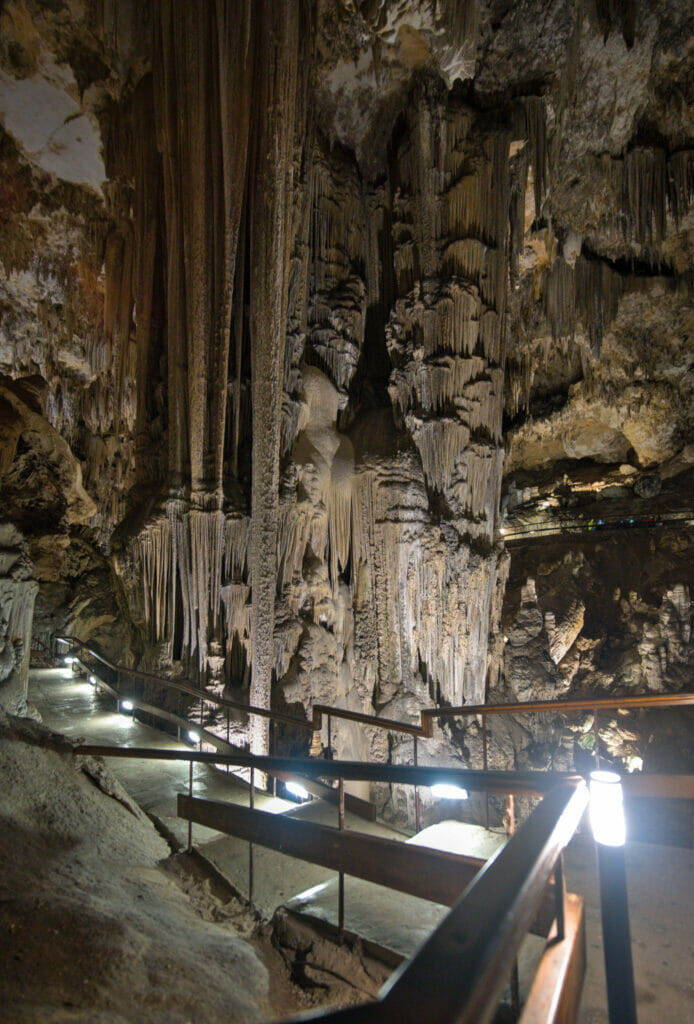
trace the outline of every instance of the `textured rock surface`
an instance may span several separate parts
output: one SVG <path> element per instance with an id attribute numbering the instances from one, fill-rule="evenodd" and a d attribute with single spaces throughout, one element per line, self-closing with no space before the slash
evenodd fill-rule
<path id="1" fill-rule="evenodd" d="M 507 640 L 496 700 L 552 699 L 557 696 L 664 693 L 690 690 L 694 650 L 692 642 L 692 600 L 691 539 L 674 531 L 637 531 L 575 539 L 567 551 L 567 542 L 548 537 L 512 556 L 503 625 Z M 523 715 L 499 728 L 492 722 L 492 748 L 504 764 L 586 768 L 593 762 L 597 745 L 600 756 L 621 770 L 631 770 L 642 762 L 645 770 L 691 770 L 694 763 L 693 732 L 686 709 L 603 713 L 596 725 L 592 711 L 561 715 Z M 525 574 L 529 569 L 535 576 L 529 581 Z"/>
<path id="2" fill-rule="evenodd" d="M 693 19 L 687 5 L 427 0 L 178 3 L 56 4 L 7 0 L 0 12 L 0 472 L 3 517 L 25 533 L 38 578 L 37 633 L 69 628 L 130 659 L 251 700 L 303 713 L 316 700 L 394 717 L 415 718 L 423 705 L 568 693 L 586 677 L 601 645 L 590 608 L 645 590 L 637 577 L 625 588 L 615 559 L 604 576 L 577 569 L 560 600 L 548 600 L 542 574 L 515 548 L 511 572 L 535 580 L 537 600 L 511 589 L 500 626 L 507 568 L 499 530 L 574 513 L 626 515 L 635 501 L 682 510 L 691 505 L 694 425 L 691 291 L 694 177 Z M 677 685 L 686 661 L 687 572 L 672 572 L 647 607 L 603 620 L 634 640 L 613 672 L 601 669 L 596 685 L 655 689 Z M 333 749 L 340 756 L 412 758 L 409 746 L 343 723 L 333 729 Z M 431 757 L 473 762 L 480 750 L 476 724 L 437 733 Z M 250 737 L 244 722 L 235 738 L 265 747 L 266 732 Z M 640 546 L 646 577 L 660 555 Z"/>
<path id="3" fill-rule="evenodd" d="M 11 713 L 21 713 L 26 707 L 26 703 L 34 605 L 38 588 L 26 543 L 20 533 L 11 524 L 0 524 L 0 645 L 0 705 Z"/>
<path id="4" fill-rule="evenodd" d="M 0 811 L 6 826 L 0 839 L 4 893 L 0 914 L 4 938 L 0 954 L 0 1020 L 60 1022 L 68 1014 L 75 1021 L 188 1021 L 197 1014 L 207 1021 L 259 1021 L 292 1015 L 308 1001 L 288 980 L 286 967 L 260 930 L 257 917 L 214 877 L 204 875 L 204 863 L 174 855 L 104 762 L 73 757 L 70 744 L 62 735 L 0 713 L 0 765 L 4 781 Z"/>

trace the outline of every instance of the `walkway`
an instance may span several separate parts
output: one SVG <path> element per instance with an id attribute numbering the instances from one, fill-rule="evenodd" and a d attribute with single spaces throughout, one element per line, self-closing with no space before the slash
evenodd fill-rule
<path id="1" fill-rule="evenodd" d="M 668 528 L 687 529 L 694 528 L 694 514 L 690 511 L 685 512 L 666 512 L 654 514 L 610 515 L 587 514 L 578 516 L 558 511 L 551 519 L 539 519 L 526 523 L 514 523 L 513 519 L 506 521 L 499 531 L 506 544 L 525 542 L 549 536 L 568 535 L 594 536 L 607 532 L 613 533 L 618 531 Z"/>
<path id="2" fill-rule="evenodd" d="M 694 851 L 632 842 L 626 846 L 634 960 L 640 1024 L 694 1024 Z M 113 699 L 95 694 L 92 686 L 66 669 L 32 670 L 29 697 L 47 726 L 74 739 L 82 736 L 88 742 L 180 749 L 184 746 L 160 732 L 113 711 Z M 271 917 L 276 907 L 301 894 L 302 910 L 334 921 L 334 873 L 271 851 L 255 847 L 255 903 L 265 917 Z M 595 852 L 589 835 L 578 835 L 566 852 L 567 888 L 586 899 L 588 967 L 579 1024 L 607 1024 Z M 161 821 L 183 844 L 187 837 L 187 824 L 176 817 L 176 794 L 188 790 L 188 767 L 177 763 L 113 760 L 109 766 L 142 807 Z M 197 847 L 244 895 L 248 890 L 248 844 L 195 825 L 193 838 Z M 236 778 L 204 765 L 194 766 L 195 795 L 248 803 L 248 787 Z M 408 940 L 411 944 L 437 920 L 436 905 L 417 901 L 430 909 L 425 919 L 411 913 L 400 894 L 381 889 L 380 916 L 393 925 L 396 915 L 415 923 Z M 270 796 L 256 794 L 256 807 L 273 812 L 282 812 L 313 821 L 335 824 L 336 810 L 317 800 L 298 806 Z M 368 907 L 373 900 L 356 880 L 346 879 L 346 925 L 364 930 Z M 393 838 L 404 838 L 392 830 L 346 813 L 346 828 Z M 392 946 L 398 941 L 391 936 L 382 943 Z"/>

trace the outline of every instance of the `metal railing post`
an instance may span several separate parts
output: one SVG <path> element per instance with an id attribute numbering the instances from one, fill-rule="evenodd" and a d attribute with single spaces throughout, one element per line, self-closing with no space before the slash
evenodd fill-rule
<path id="1" fill-rule="evenodd" d="M 637 1024 L 637 1017 L 628 904 L 624 846 L 609 846 L 596 841 L 603 936 L 603 945 L 608 1003 L 609 1024 Z"/>
<path id="2" fill-rule="evenodd" d="M 599 767 L 599 745 L 598 722 L 598 708 L 594 706 L 594 721 L 593 725 L 594 739 L 594 748 L 595 766 L 597 770 Z"/>
<path id="3" fill-rule="evenodd" d="M 254 872 L 254 850 L 253 843 L 249 843 L 249 878 L 248 887 L 249 895 L 248 897 L 250 906 L 253 907 Z M 252 811 L 254 808 L 254 791 L 255 769 L 251 766 L 250 773 L 250 782 L 249 805 Z"/>
<path id="4" fill-rule="evenodd" d="M 511 1007 L 515 1017 L 517 1020 L 520 1013 L 520 987 L 519 978 L 518 959 L 516 958 L 513 963 L 510 979 Z"/>
<path id="5" fill-rule="evenodd" d="M 329 713 L 327 716 L 328 744 L 328 755 L 331 760 L 332 758 L 332 749 L 331 726 L 331 716 Z"/>
<path id="6" fill-rule="evenodd" d="M 193 769 L 194 765 L 192 757 L 189 762 L 189 797 L 191 801 L 191 812 L 189 813 L 188 826 L 188 854 L 192 853 L 192 809 L 193 787 Z"/>
<path id="7" fill-rule="evenodd" d="M 415 819 L 416 831 L 418 834 L 421 829 L 419 785 L 415 785 Z M 418 738 L 415 734 L 413 737 L 413 746 L 414 762 L 415 768 L 418 764 Z"/>
<path id="8" fill-rule="evenodd" d="M 487 745 L 487 731 L 486 718 L 483 714 L 482 719 L 482 730 L 483 752 L 483 770 L 487 771 L 488 764 Z M 485 803 L 485 828 L 489 829 L 489 795 L 486 789 L 484 793 Z"/>
<path id="9" fill-rule="evenodd" d="M 344 940 L 344 874 L 341 870 L 339 874 L 338 909 L 338 939 L 341 944 Z M 344 831 L 345 804 L 344 783 L 344 778 L 339 778 L 338 803 L 338 816 L 339 830 Z"/>
<path id="10" fill-rule="evenodd" d="M 565 936 L 565 897 L 564 856 L 563 851 L 559 856 L 556 863 L 554 871 L 555 899 L 556 933 L 556 937 L 558 941 L 562 941 Z"/>

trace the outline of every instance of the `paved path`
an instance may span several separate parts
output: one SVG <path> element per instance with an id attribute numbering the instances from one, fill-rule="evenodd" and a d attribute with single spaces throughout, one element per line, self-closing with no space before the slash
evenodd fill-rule
<path id="1" fill-rule="evenodd" d="M 694 1024 L 694 850 L 630 843 L 626 850 L 634 960 L 640 1024 Z M 85 680 L 63 669 L 32 671 L 29 698 L 39 710 L 46 725 L 73 738 L 83 737 L 89 742 L 180 748 L 184 746 L 156 730 L 114 712 L 112 698 L 97 695 Z M 588 834 L 577 836 L 566 851 L 567 888 L 582 895 L 586 901 L 588 967 L 579 1024 L 607 1024 L 595 850 Z M 113 759 L 111 768 L 145 810 L 157 816 L 183 842 L 188 826 L 175 816 L 176 793 L 188 791 L 188 767 L 175 763 Z M 264 916 L 270 917 L 277 906 L 315 886 L 324 915 L 326 891 L 334 890 L 334 873 L 271 851 L 255 848 L 255 901 Z M 248 844 L 194 825 L 194 842 L 241 892 L 247 892 Z M 194 782 L 196 795 L 248 803 L 248 786 L 207 765 L 195 765 Z M 336 811 L 319 800 L 293 808 L 286 801 L 258 794 L 255 805 L 265 810 L 288 813 L 311 821 L 334 822 Z M 346 814 L 346 827 L 375 834 L 403 838 L 386 827 Z M 381 889 L 384 912 L 401 904 L 401 895 Z M 347 886 L 346 923 L 349 929 L 350 890 Z M 352 900 L 363 899 L 356 890 Z"/>
<path id="2" fill-rule="evenodd" d="M 152 747 L 176 750 L 192 748 L 160 731 L 135 720 L 129 715 L 115 713 L 113 697 L 97 693 L 84 677 L 64 668 L 32 670 L 28 700 L 39 710 L 45 725 L 75 740 L 79 738 L 94 744 Z M 187 822 L 177 817 L 176 802 L 178 793 L 188 793 L 189 769 L 186 763 L 114 758 L 109 763 L 110 768 L 144 810 L 158 819 L 183 844 L 187 842 Z M 254 901 L 265 917 L 271 917 L 277 907 L 300 892 L 336 878 L 336 873 L 257 846 L 254 852 Z M 248 890 L 248 844 L 203 826 L 193 825 L 193 842 L 244 896 Z M 249 786 L 234 775 L 205 764 L 196 763 L 194 767 L 194 796 L 249 804 Z M 326 824 L 336 824 L 337 809 L 318 799 L 301 805 L 255 791 L 255 807 L 273 813 L 287 813 L 305 820 Z M 401 840 L 403 835 L 380 824 L 366 821 L 347 812 L 344 820 L 347 828 Z"/>

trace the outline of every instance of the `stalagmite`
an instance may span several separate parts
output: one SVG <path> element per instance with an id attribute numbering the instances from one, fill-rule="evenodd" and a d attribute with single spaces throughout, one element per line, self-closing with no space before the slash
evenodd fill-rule
<path id="1" fill-rule="evenodd" d="M 26 541 L 15 527 L 8 523 L 0 523 L 0 708 L 14 714 L 25 714 L 28 683 L 34 609 L 39 584 L 33 577 L 33 567 L 29 558 Z"/>

